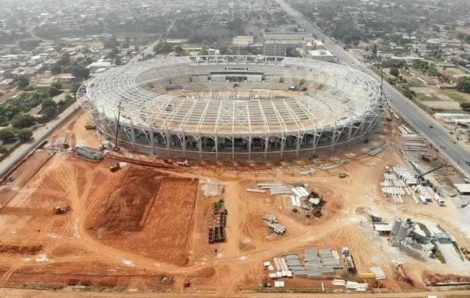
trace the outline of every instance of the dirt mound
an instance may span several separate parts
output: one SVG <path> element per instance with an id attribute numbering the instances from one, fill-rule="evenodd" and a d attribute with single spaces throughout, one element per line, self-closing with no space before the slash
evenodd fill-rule
<path id="1" fill-rule="evenodd" d="M 71 244 L 62 244 L 53 249 L 50 254 L 54 257 L 61 257 L 73 255 L 74 256 L 82 256 L 86 254 L 86 250 Z"/>
<path id="2" fill-rule="evenodd" d="M 151 170 L 134 167 L 130 167 L 126 173 L 118 186 L 110 196 L 106 206 L 99 213 L 92 224 L 88 228 L 95 231 L 102 229 L 109 231 L 140 231 L 143 227 L 152 204 L 160 186 L 162 176 Z"/>
<path id="3" fill-rule="evenodd" d="M 3 244 L 5 245 L 0 245 L 0 253 L 11 254 L 17 254 L 34 255 L 42 251 L 43 247 L 42 245 L 35 245 L 27 246 L 17 245 L 13 245 Z"/>
<path id="4" fill-rule="evenodd" d="M 424 280 L 426 285 L 429 286 L 441 286 L 458 285 L 460 284 L 465 285 L 469 285 L 470 283 L 470 276 L 463 276 L 452 274 L 427 273 L 425 274 L 424 275 Z"/>

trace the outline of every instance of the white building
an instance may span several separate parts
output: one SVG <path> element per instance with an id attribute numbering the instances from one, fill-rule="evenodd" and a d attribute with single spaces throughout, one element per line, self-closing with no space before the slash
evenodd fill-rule
<path id="1" fill-rule="evenodd" d="M 312 50 L 308 51 L 308 57 L 314 59 L 329 62 L 333 62 L 335 61 L 335 57 L 330 51 L 322 49 L 318 49 L 320 50 Z"/>

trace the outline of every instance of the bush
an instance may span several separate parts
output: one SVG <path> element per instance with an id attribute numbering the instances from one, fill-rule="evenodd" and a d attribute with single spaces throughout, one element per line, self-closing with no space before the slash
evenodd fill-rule
<path id="1" fill-rule="evenodd" d="M 24 141 L 29 141 L 33 135 L 31 131 L 27 129 L 21 129 L 17 132 L 17 136 L 19 140 Z"/>

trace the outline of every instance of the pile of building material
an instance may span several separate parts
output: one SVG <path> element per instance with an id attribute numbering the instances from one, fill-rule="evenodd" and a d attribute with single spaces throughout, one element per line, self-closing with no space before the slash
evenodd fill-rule
<path id="1" fill-rule="evenodd" d="M 257 189 L 265 191 L 269 191 L 271 195 L 281 195 L 290 194 L 292 193 L 290 189 L 286 184 L 282 183 L 273 182 L 269 182 L 267 183 L 258 183 L 256 188 L 255 189 Z M 253 192 L 254 189 L 251 188 L 246 190 L 249 191 Z"/>
<path id="2" fill-rule="evenodd" d="M 267 223 L 267 225 L 273 232 L 277 234 L 282 235 L 286 232 L 287 228 L 284 226 L 278 223 L 278 221 L 275 215 L 271 214 L 266 214 L 263 218 Z"/>
<path id="3" fill-rule="evenodd" d="M 313 176 L 316 172 L 316 170 L 312 168 L 309 169 L 304 171 L 301 171 L 299 174 L 303 176 Z"/>
<path id="4" fill-rule="evenodd" d="M 346 285 L 344 286 L 348 289 L 357 290 L 355 291 L 361 292 L 365 292 L 367 289 L 368 288 L 368 284 L 366 283 L 360 283 L 352 281 L 347 281 Z"/>
<path id="5" fill-rule="evenodd" d="M 226 238 L 226 231 L 225 231 L 228 212 L 224 207 L 220 207 L 216 208 L 213 205 L 213 211 L 210 215 L 208 219 L 208 240 L 209 244 L 217 243 L 221 242 L 225 242 Z"/>
<path id="6" fill-rule="evenodd" d="M 309 196 L 309 193 L 306 188 L 302 186 L 298 186 L 291 189 L 292 191 L 297 197 L 304 198 Z"/>
<path id="7" fill-rule="evenodd" d="M 285 286 L 285 281 L 275 281 L 274 283 L 274 287 L 277 288 L 284 288 Z"/>
<path id="8" fill-rule="evenodd" d="M 334 279 L 333 278 L 332 283 L 334 286 L 342 286 L 346 288 L 346 289 L 355 290 L 359 292 L 363 292 L 367 291 L 368 285 L 367 283 L 360 283 L 352 281 L 347 281 L 340 279 Z"/>
<path id="9" fill-rule="evenodd" d="M 247 188 L 246 190 L 247 192 L 258 193 L 265 193 L 268 191 L 264 189 L 252 188 Z"/>
<path id="10" fill-rule="evenodd" d="M 396 203 L 402 203 L 404 202 L 402 198 L 405 194 L 406 186 L 406 184 L 396 176 L 396 174 L 390 171 L 385 171 L 384 174 L 384 181 L 380 184 L 383 195 L 384 194 L 389 197 Z"/>
<path id="11" fill-rule="evenodd" d="M 292 206 L 295 207 L 301 207 L 301 198 L 297 196 L 290 196 Z"/>
<path id="12" fill-rule="evenodd" d="M 432 202 L 432 197 L 428 191 L 421 185 L 415 185 L 417 186 L 412 186 L 412 190 L 416 193 L 418 193 L 419 202 L 425 204 L 429 203 L 427 202 Z"/>
<path id="13" fill-rule="evenodd" d="M 344 286 L 346 285 L 346 281 L 341 279 L 333 279 L 332 282 L 333 285 L 336 286 Z"/>
<path id="14" fill-rule="evenodd" d="M 309 196 L 309 193 L 305 187 L 299 186 L 291 189 L 292 193 L 294 193 L 294 196 L 290 196 L 292 206 L 295 207 L 302 207 L 302 201 Z"/>
<path id="15" fill-rule="evenodd" d="M 369 268 L 369 270 L 373 273 L 374 273 L 376 281 L 377 280 L 384 280 L 386 278 L 385 273 L 381 267 L 377 266 L 374 266 Z"/>
<path id="16" fill-rule="evenodd" d="M 270 271 L 274 271 L 274 268 L 271 262 L 269 261 L 265 261 L 263 264 L 263 265 L 266 269 Z"/>
<path id="17" fill-rule="evenodd" d="M 401 136 L 403 143 L 405 152 L 406 151 L 422 151 L 426 148 L 426 144 L 423 143 L 423 139 L 420 135 L 416 134 L 407 127 L 403 125 L 398 128 L 401 132 Z"/>
<path id="18" fill-rule="evenodd" d="M 104 155 L 102 151 L 82 146 L 75 148 L 75 155 L 78 157 L 88 160 L 96 162 L 101 161 L 104 157 Z"/>
<path id="19" fill-rule="evenodd" d="M 268 276 L 272 279 L 282 278 L 289 277 L 293 277 L 293 273 L 289 270 L 286 259 L 282 257 L 275 257 L 273 260 L 274 266 L 272 266 L 270 261 L 264 263 L 266 268 L 270 271 Z"/>
<path id="20" fill-rule="evenodd" d="M 387 144 L 382 144 L 384 145 L 381 145 L 371 150 L 368 154 L 371 156 L 375 156 L 382 152 L 385 149 L 386 145 Z"/>
<path id="21" fill-rule="evenodd" d="M 398 177 L 404 181 L 406 185 L 410 186 L 413 185 L 417 185 L 418 183 L 417 179 L 407 171 L 400 165 L 396 165 L 393 167 L 393 171 L 397 174 Z"/>
<path id="22" fill-rule="evenodd" d="M 286 231 L 287 230 L 285 226 L 275 223 L 268 222 L 268 227 L 275 233 L 281 235 L 283 235 Z"/>

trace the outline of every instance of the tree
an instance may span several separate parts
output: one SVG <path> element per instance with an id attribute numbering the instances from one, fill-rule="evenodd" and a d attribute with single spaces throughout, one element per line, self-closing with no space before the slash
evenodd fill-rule
<path id="1" fill-rule="evenodd" d="M 60 83 L 53 83 L 49 89 L 49 96 L 53 97 L 62 93 L 61 89 L 62 87 Z"/>
<path id="2" fill-rule="evenodd" d="M 70 67 L 70 72 L 74 75 L 77 80 L 81 80 L 86 79 L 88 78 L 90 74 L 90 70 L 84 66 L 80 65 L 74 65 Z"/>
<path id="3" fill-rule="evenodd" d="M 19 76 L 15 78 L 15 82 L 18 84 L 19 88 L 23 89 L 27 87 L 28 86 L 30 82 L 28 78 L 24 76 Z"/>
<path id="4" fill-rule="evenodd" d="M 35 118 L 29 114 L 18 114 L 13 118 L 11 122 L 13 127 L 18 129 L 31 127 L 35 122 Z"/>
<path id="5" fill-rule="evenodd" d="M 117 41 L 116 37 L 115 36 L 111 36 L 111 37 L 106 39 L 103 43 L 104 48 L 114 48 L 118 46 L 120 44 Z"/>
<path id="6" fill-rule="evenodd" d="M 49 98 L 44 99 L 41 103 L 42 110 L 43 109 L 48 108 L 52 106 L 53 107 L 55 108 L 56 106 L 56 102 Z"/>
<path id="7" fill-rule="evenodd" d="M 66 52 L 64 52 L 61 57 L 57 62 L 58 65 L 63 66 L 68 66 L 70 63 L 70 55 Z"/>
<path id="8" fill-rule="evenodd" d="M 470 93 L 470 77 L 463 77 L 458 81 L 457 85 L 457 89 L 462 92 L 469 93 Z"/>
<path id="9" fill-rule="evenodd" d="M 56 102 L 55 102 L 49 98 L 47 98 L 41 103 L 42 111 L 41 111 L 44 116 L 45 119 L 48 120 L 52 118 L 56 115 L 57 111 L 57 106 Z"/>
<path id="10" fill-rule="evenodd" d="M 56 63 L 53 65 L 52 65 L 50 69 L 51 73 L 55 75 L 58 74 L 62 72 L 62 66 L 60 64 Z"/>
<path id="11" fill-rule="evenodd" d="M 400 76 L 399 75 L 399 71 L 397 67 L 394 67 L 390 68 L 390 74 L 396 77 Z"/>
<path id="12" fill-rule="evenodd" d="M 21 129 L 17 132 L 17 136 L 20 141 L 29 141 L 31 138 L 33 134 L 32 133 L 29 129 Z"/>
<path id="13" fill-rule="evenodd" d="M 460 103 L 460 106 L 462 109 L 468 111 L 466 110 L 470 110 L 470 102 L 464 102 Z"/>
<path id="14" fill-rule="evenodd" d="M 374 44 L 372 48 L 372 54 L 375 59 L 377 58 L 378 49 L 377 44 Z"/>
<path id="15" fill-rule="evenodd" d="M 12 128 L 5 128 L 0 130 L 0 141 L 1 139 L 3 143 L 10 143 L 15 140 L 16 136 L 16 131 Z"/>
<path id="16" fill-rule="evenodd" d="M 172 48 L 170 44 L 166 42 L 162 42 L 158 44 L 153 48 L 155 54 L 167 54 L 171 52 L 172 50 Z"/>
<path id="17" fill-rule="evenodd" d="M 6 146 L 2 145 L 0 145 L 0 154 L 4 154 L 8 152 L 8 148 Z"/>

